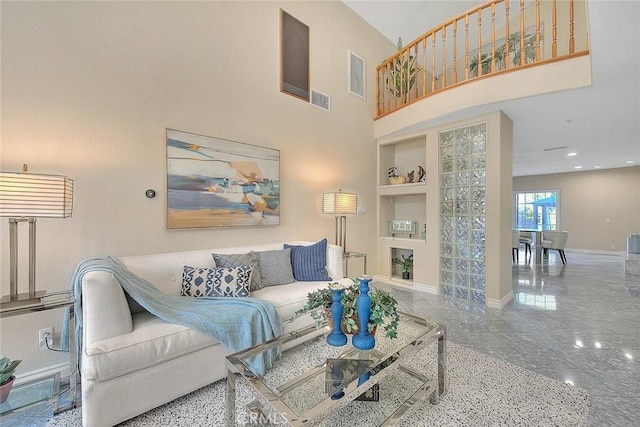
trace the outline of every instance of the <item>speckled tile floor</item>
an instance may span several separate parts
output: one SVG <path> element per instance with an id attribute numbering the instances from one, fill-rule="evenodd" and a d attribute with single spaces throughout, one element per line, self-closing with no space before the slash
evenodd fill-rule
<path id="1" fill-rule="evenodd" d="M 560 381 L 571 383 L 587 391 L 591 398 L 590 426 L 640 426 L 640 276 L 624 275 L 624 257 L 567 252 L 568 263 L 563 266 L 558 256 L 550 253 L 548 265 L 525 264 L 522 255 L 518 265 L 513 267 L 513 282 L 514 300 L 502 310 L 472 307 L 468 302 L 394 288 L 394 294 L 405 311 L 446 324 L 448 337 L 451 341 Z"/>
<path id="2" fill-rule="evenodd" d="M 470 306 L 467 301 L 460 301 L 395 287 L 388 287 L 400 302 L 401 310 L 446 324 L 449 339 L 453 342 L 560 381 L 569 382 L 587 391 L 591 398 L 590 426 L 634 426 L 640 423 L 640 276 L 625 275 L 623 267 L 624 257 L 567 252 L 568 262 L 564 267 L 555 254 L 551 254 L 548 263 L 541 266 L 525 264 L 523 255 L 518 265 L 513 267 L 514 301 L 501 310 Z M 43 426 L 51 416 L 51 411 L 42 407 L 1 419 L 1 426 Z"/>

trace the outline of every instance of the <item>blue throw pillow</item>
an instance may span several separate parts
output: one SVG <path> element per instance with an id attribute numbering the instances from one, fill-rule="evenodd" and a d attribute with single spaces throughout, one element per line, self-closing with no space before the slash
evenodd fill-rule
<path id="1" fill-rule="evenodd" d="M 326 260 L 327 240 L 326 238 L 314 244 L 307 246 L 284 245 L 284 249 L 291 248 L 291 255 L 293 274 L 296 281 L 331 281 L 332 279 L 328 275 L 326 268 Z"/>

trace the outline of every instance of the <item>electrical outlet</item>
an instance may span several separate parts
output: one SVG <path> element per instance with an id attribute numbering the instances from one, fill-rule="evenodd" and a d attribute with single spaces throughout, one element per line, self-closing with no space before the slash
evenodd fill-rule
<path id="1" fill-rule="evenodd" d="M 43 329 L 39 330 L 39 335 L 38 342 L 40 351 L 41 350 L 46 350 L 47 348 L 47 343 L 49 347 L 53 347 L 53 327 Z M 48 342 L 45 342 L 45 335 L 48 334 L 46 338 Z"/>

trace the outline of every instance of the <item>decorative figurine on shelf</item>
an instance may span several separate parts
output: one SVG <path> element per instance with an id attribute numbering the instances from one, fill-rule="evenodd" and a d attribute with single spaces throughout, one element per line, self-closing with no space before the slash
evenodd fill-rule
<path id="1" fill-rule="evenodd" d="M 422 239 L 426 239 L 426 224 L 427 223 L 423 224 L 423 231 L 421 233 L 421 237 Z"/>
<path id="2" fill-rule="evenodd" d="M 418 168 L 418 177 L 417 182 L 425 182 L 426 178 L 426 172 L 423 167 L 419 165 Z"/>
<path id="3" fill-rule="evenodd" d="M 399 184 L 403 184 L 407 181 L 405 177 L 398 174 L 398 166 L 392 166 L 392 167 L 388 169 L 388 175 L 390 184 L 394 185 Z"/>
<path id="4" fill-rule="evenodd" d="M 411 170 L 413 171 L 408 172 L 407 177 L 407 182 L 409 183 L 413 183 L 414 181 L 414 173 L 415 171 Z"/>
<path id="5" fill-rule="evenodd" d="M 372 349 L 375 345 L 375 338 L 369 333 L 368 326 L 371 310 L 371 297 L 368 295 L 369 291 L 369 283 L 372 279 L 371 276 L 365 276 L 358 276 L 357 279 L 360 283 L 360 294 L 357 300 L 357 306 L 359 325 L 359 330 L 352 338 L 352 345 L 356 348 L 362 350 L 367 350 Z"/>
<path id="6" fill-rule="evenodd" d="M 347 342 L 347 338 L 341 329 L 341 325 L 344 308 L 342 302 L 342 294 L 345 287 L 337 283 L 338 282 L 329 285 L 332 295 L 333 301 L 331 305 L 331 311 L 333 323 L 333 329 L 326 339 L 328 344 L 335 346 L 344 346 Z"/>

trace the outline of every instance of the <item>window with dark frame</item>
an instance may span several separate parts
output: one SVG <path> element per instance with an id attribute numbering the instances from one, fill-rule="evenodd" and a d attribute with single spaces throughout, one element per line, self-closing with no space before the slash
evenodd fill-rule
<path id="1" fill-rule="evenodd" d="M 286 93 L 304 100 L 308 102 L 310 94 L 309 57 L 309 27 L 298 20 L 281 9 L 281 84 L 280 86 L 281 92 Z"/>

